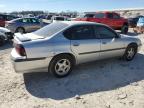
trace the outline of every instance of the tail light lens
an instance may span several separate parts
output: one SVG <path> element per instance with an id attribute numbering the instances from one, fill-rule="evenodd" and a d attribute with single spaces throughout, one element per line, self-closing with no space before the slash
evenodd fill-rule
<path id="1" fill-rule="evenodd" d="M 14 22 L 9 21 L 5 21 L 5 26 L 9 26 L 8 25 L 14 24 Z"/>
<path id="2" fill-rule="evenodd" d="M 24 48 L 23 45 L 19 44 L 17 44 L 16 43 L 15 48 L 18 54 L 20 54 L 22 56 L 26 56 L 26 53 Z"/>

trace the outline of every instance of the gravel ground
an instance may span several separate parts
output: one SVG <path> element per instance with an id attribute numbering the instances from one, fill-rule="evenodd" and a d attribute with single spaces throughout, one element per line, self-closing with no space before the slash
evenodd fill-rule
<path id="1" fill-rule="evenodd" d="M 144 65 L 143 67 L 144 61 L 144 45 L 141 50 L 137 55 L 133 61 L 127 62 L 122 60 L 114 59 L 99 61 L 91 63 L 84 64 L 76 67 L 71 75 L 65 78 L 61 79 L 54 78 L 54 77 L 47 73 L 42 73 L 23 74 L 19 74 L 15 73 L 12 67 L 10 59 L 11 44 L 4 45 L 6 46 L 0 48 L 0 108 L 144 108 Z M 138 35 L 139 39 L 140 37 L 144 44 L 144 35 Z M 129 33 L 130 35 L 135 36 L 133 33 Z"/>

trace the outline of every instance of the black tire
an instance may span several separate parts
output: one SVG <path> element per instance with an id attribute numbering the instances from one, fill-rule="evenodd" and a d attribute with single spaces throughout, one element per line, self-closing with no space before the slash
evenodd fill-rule
<path id="1" fill-rule="evenodd" d="M 123 34 L 127 34 L 128 32 L 128 25 L 123 25 L 121 29 L 121 33 Z"/>
<path id="2" fill-rule="evenodd" d="M 54 57 L 51 62 L 49 66 L 49 70 L 48 68 L 49 72 L 51 72 L 55 77 L 59 78 L 62 78 L 68 76 L 71 72 L 73 68 L 74 64 L 72 57 L 68 55 L 60 55 L 55 57 Z M 63 71 L 63 73 L 59 72 L 57 72 L 58 69 L 56 68 L 60 68 L 58 65 L 58 63 L 62 62 L 64 60 L 68 60 L 69 61 L 68 65 L 70 62 L 70 68 L 68 68 L 68 71 L 64 73 Z M 61 68 L 63 68 L 62 66 Z"/>
<path id="3" fill-rule="evenodd" d="M 25 29 L 22 27 L 18 27 L 16 30 L 16 32 L 23 33 L 21 34 L 25 33 Z"/>
<path id="4" fill-rule="evenodd" d="M 124 55 L 124 59 L 127 61 L 132 61 L 134 58 L 137 52 L 137 45 L 129 45 L 126 50 Z M 133 55 L 132 53 L 130 57 L 130 51 L 134 52 L 133 53 Z"/>
<path id="5" fill-rule="evenodd" d="M 5 42 L 4 38 L 0 37 L 0 46 L 3 46 Z"/>

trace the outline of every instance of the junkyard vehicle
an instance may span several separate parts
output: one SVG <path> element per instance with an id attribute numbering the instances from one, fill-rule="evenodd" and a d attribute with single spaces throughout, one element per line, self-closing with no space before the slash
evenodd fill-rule
<path id="1" fill-rule="evenodd" d="M 52 24 L 53 22 L 66 21 L 68 20 L 68 18 L 64 16 L 53 16 L 51 19 Z"/>
<path id="2" fill-rule="evenodd" d="M 128 20 L 122 17 L 117 13 L 113 12 L 96 12 L 94 13 L 87 13 L 83 16 L 85 17 L 74 19 L 77 21 L 84 21 L 95 22 L 105 24 L 111 27 L 116 30 L 121 30 L 122 33 L 125 34 L 128 32 Z"/>
<path id="3" fill-rule="evenodd" d="M 26 18 L 19 18 L 9 21 L 7 21 L 5 27 L 10 30 L 12 30 L 10 31 L 14 33 L 17 32 L 24 33 L 28 32 L 32 32 L 37 30 L 43 27 L 44 26 L 48 25 L 47 24 L 40 21 L 36 18 L 30 17 Z"/>
<path id="4" fill-rule="evenodd" d="M 137 17 L 129 18 L 128 17 L 128 22 L 130 27 L 135 28 L 137 25 L 137 23 L 140 17 L 143 17 L 141 16 L 135 16 Z"/>
<path id="5" fill-rule="evenodd" d="M 144 33 L 144 16 L 140 16 L 142 17 L 139 17 L 139 19 L 137 23 L 137 25 L 134 29 L 133 27 L 134 32 L 139 33 Z"/>
<path id="6" fill-rule="evenodd" d="M 17 18 L 17 17 L 10 15 L 4 14 L 0 14 L 0 27 L 4 27 L 5 26 L 5 22 L 8 21 L 12 20 L 16 18 Z"/>
<path id="7" fill-rule="evenodd" d="M 1 27 L 0 28 L 0 46 L 4 45 L 4 43 L 8 40 L 12 39 L 13 37 L 13 33 L 9 32 L 11 31 L 5 28 Z"/>
<path id="8" fill-rule="evenodd" d="M 14 47 L 11 53 L 11 55 L 14 67 L 16 72 L 20 73 L 35 72 L 43 72 L 48 71 L 52 73 L 57 77 L 63 77 L 69 75 L 72 70 L 74 66 L 75 65 L 83 63 L 102 59 L 114 57 L 123 57 L 125 60 L 130 61 L 132 60 L 138 51 L 141 45 L 141 41 L 138 38 L 132 37 L 125 35 L 121 35 L 117 34 L 114 30 L 105 25 L 97 23 L 90 22 L 72 21 L 66 21 L 62 22 L 58 22 L 50 24 L 49 25 L 38 30 L 32 33 L 24 34 L 16 34 L 15 38 L 14 39 Z"/>

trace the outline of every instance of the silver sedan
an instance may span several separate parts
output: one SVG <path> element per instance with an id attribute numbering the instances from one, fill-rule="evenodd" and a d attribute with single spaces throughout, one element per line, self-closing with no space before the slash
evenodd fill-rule
<path id="1" fill-rule="evenodd" d="M 70 21 L 65 21 L 63 22 L 59 22 L 53 23 L 47 26 L 42 28 L 39 30 L 32 33 L 24 34 L 14 34 L 16 35 L 14 39 L 14 47 L 11 53 L 13 64 L 16 72 L 22 73 L 33 72 L 43 72 L 47 71 L 52 73 L 57 77 L 64 77 L 70 74 L 70 73 L 75 65 L 87 62 L 103 59 L 114 57 L 123 57 L 125 60 L 130 61 L 132 60 L 138 51 L 141 45 L 141 41 L 137 38 L 132 37 L 125 35 L 121 35 L 117 34 L 114 30 L 105 25 L 97 23 L 88 22 Z"/>
<path id="2" fill-rule="evenodd" d="M 17 32 L 23 33 L 36 31 L 37 30 L 41 28 L 42 28 L 42 27 L 47 25 L 48 24 L 41 21 L 38 20 L 40 19 L 30 17 L 28 18 L 19 18 L 9 21 L 7 21 L 5 27 L 10 30 L 10 31 L 14 33 Z"/>

